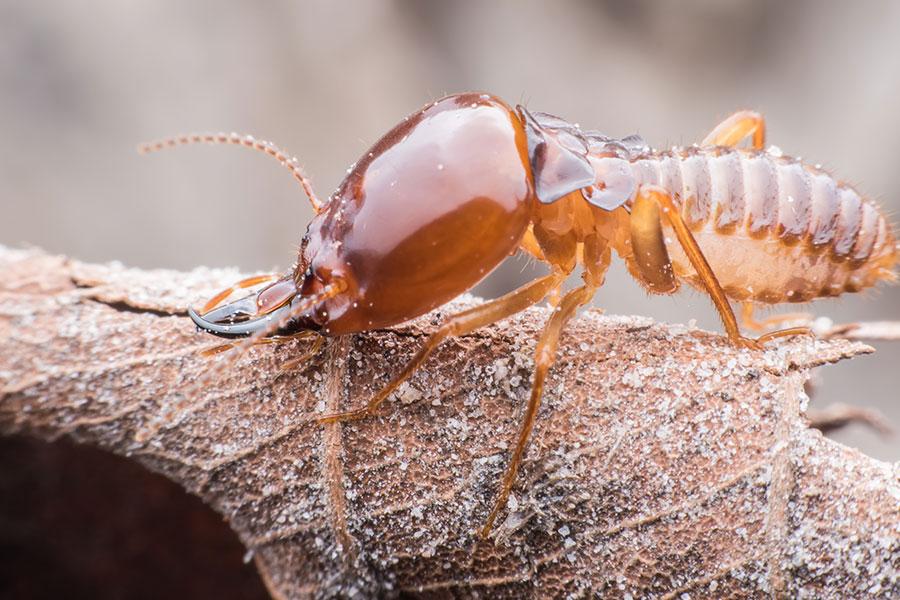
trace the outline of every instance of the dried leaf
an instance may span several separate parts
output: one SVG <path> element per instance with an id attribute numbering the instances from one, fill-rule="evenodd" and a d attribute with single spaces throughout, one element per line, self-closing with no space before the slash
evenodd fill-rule
<path id="1" fill-rule="evenodd" d="M 534 308 L 502 324 L 446 343 L 378 417 L 350 424 L 319 426 L 313 419 L 324 412 L 364 402 L 413 351 L 438 318 L 433 314 L 398 328 L 331 340 L 320 357 L 298 371 L 276 379 L 278 365 L 301 351 L 302 344 L 254 348 L 212 387 L 184 401 L 183 395 L 211 364 L 197 353 L 216 342 L 196 332 L 183 314 L 184 307 L 233 282 L 236 273 L 203 269 L 185 273 L 85 265 L 41 252 L 0 250 L 0 433 L 24 432 L 49 440 L 63 435 L 128 457 L 175 480 L 224 515 L 253 556 L 274 597 L 418 594 L 433 596 L 582 596 L 675 598 L 722 597 L 897 597 L 900 593 L 900 481 L 898 469 L 829 440 L 805 425 L 803 384 L 811 367 L 872 351 L 860 342 L 799 340 L 781 342 L 763 353 L 733 348 L 721 336 L 636 318 L 605 317 L 590 310 L 574 321 L 564 337 L 530 448 L 506 515 L 488 542 L 474 536 L 490 507 L 528 393 L 534 341 L 548 311 Z M 156 422 L 165 425 L 145 443 L 136 443 L 136 434 Z M 448 312 L 477 301 L 466 297 L 442 309 Z"/>

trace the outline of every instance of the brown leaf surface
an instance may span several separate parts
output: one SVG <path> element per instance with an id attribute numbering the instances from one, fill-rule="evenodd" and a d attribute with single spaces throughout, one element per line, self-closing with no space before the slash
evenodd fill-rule
<path id="1" fill-rule="evenodd" d="M 676 598 L 741 597 L 891 598 L 900 595 L 900 480 L 897 469 L 828 440 L 805 424 L 803 384 L 811 367 L 872 351 L 860 342 L 798 340 L 777 344 L 762 354 L 733 348 L 718 335 L 587 311 L 570 325 L 550 380 L 536 430 L 509 507 L 492 540 L 481 542 L 473 535 L 489 510 L 530 386 L 531 353 L 547 309 L 532 309 L 505 323 L 447 343 L 376 418 L 347 425 L 319 426 L 315 415 L 365 401 L 412 352 L 437 319 L 435 314 L 398 328 L 335 339 L 309 367 L 276 379 L 278 365 L 301 350 L 302 343 L 254 348 L 214 385 L 183 400 L 210 363 L 196 352 L 215 343 L 194 330 L 183 309 L 235 280 L 237 273 L 202 269 L 184 273 L 81 264 L 62 257 L 0 248 L 0 433 L 24 432 L 47 440 L 64 436 L 123 455 L 178 482 L 227 518 L 253 557 L 275 597 L 419 594 L 430 596 L 585 596 Z M 161 429 L 143 444 L 138 433 Z M 444 311 L 476 301 L 466 297 Z"/>

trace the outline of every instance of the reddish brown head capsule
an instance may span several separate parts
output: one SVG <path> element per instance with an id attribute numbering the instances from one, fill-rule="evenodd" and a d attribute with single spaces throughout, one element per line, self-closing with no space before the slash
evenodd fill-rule
<path id="1" fill-rule="evenodd" d="M 330 282 L 341 280 L 346 291 L 317 305 L 292 323 L 292 329 L 307 328 L 335 335 L 394 325 L 428 312 L 473 287 L 517 248 L 532 219 L 536 201 L 534 169 L 541 202 L 549 203 L 594 181 L 593 168 L 587 157 L 588 145 L 563 121 L 540 113 L 537 120 L 520 107 L 517 112 L 492 95 L 472 93 L 446 97 L 414 113 L 385 135 L 355 164 L 325 208 L 310 222 L 292 278 L 301 297 L 313 298 Z M 242 309 L 247 301 L 239 301 L 232 307 L 202 316 L 191 313 L 198 326 L 219 335 L 244 335 L 260 329 L 277 316 L 263 311 L 251 316 Z"/>
<path id="2" fill-rule="evenodd" d="M 323 212 L 311 221 L 294 277 L 303 295 L 312 293 L 336 276 L 347 282 L 347 292 L 319 306 L 312 319 L 328 333 L 339 334 L 392 325 L 425 313 L 471 288 L 515 250 L 530 221 L 534 196 L 525 132 L 515 113 L 499 99 L 482 93 L 447 97 L 412 115 L 384 136 L 353 168 Z"/>

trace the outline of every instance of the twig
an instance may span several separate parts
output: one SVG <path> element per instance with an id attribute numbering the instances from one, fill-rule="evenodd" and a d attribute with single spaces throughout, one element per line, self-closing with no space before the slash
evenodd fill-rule
<path id="1" fill-rule="evenodd" d="M 850 405 L 842 403 L 836 403 L 821 409 L 809 410 L 807 416 L 811 426 L 825 433 L 842 428 L 853 423 L 858 423 L 870 427 L 882 435 L 891 435 L 895 433 L 893 427 L 884 414 L 875 409 Z"/>
<path id="2" fill-rule="evenodd" d="M 900 341 L 900 322 L 894 321 L 879 321 L 836 324 L 827 319 L 819 318 L 814 325 L 818 335 L 823 338 L 833 338 L 837 337 L 847 339 L 873 341 Z"/>

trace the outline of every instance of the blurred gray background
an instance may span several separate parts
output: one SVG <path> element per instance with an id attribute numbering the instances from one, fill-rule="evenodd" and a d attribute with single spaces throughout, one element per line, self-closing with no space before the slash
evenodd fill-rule
<path id="1" fill-rule="evenodd" d="M 719 120 L 740 107 L 762 110 L 768 118 L 769 142 L 826 167 L 880 201 L 890 214 L 900 206 L 900 3 L 871 1 L 689 0 L 678 2 L 623 0 L 556 2 L 420 2 L 395 0 L 287 2 L 158 1 L 0 2 L 0 244 L 34 245 L 89 261 L 119 260 L 138 267 L 238 266 L 246 270 L 287 269 L 311 211 L 296 182 L 270 158 L 238 148 L 188 147 L 140 158 L 136 143 L 187 131 L 236 131 L 274 140 L 299 157 L 323 199 L 337 186 L 349 164 L 403 116 L 431 100 L 455 91 L 484 90 L 616 136 L 639 132 L 657 147 L 696 142 Z M 881 343 L 877 354 L 824 370 L 815 406 L 840 401 L 878 407 L 899 427 L 900 344 Z M 609 312 L 643 314 L 674 323 L 696 319 L 701 326 L 721 330 L 707 299 L 693 292 L 649 299 L 618 264 L 595 302 Z M 900 286 L 813 305 L 813 311 L 837 320 L 900 319 Z M 900 460 L 900 443 L 854 425 L 834 436 L 878 458 Z M 526 261 L 512 259 L 476 290 L 494 296 L 535 275 Z"/>

